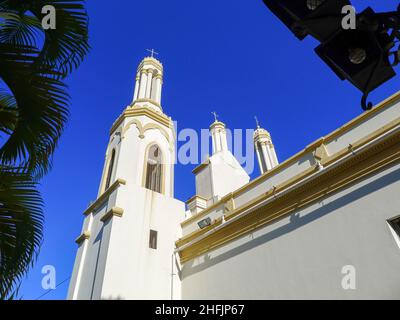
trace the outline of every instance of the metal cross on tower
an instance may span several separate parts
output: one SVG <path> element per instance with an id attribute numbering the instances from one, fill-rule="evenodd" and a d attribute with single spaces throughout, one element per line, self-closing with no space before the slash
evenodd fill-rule
<path id="1" fill-rule="evenodd" d="M 215 122 L 218 122 L 218 115 L 215 111 L 210 113 L 213 114 L 215 119 Z"/>
<path id="2" fill-rule="evenodd" d="M 154 55 L 158 55 L 160 54 L 153 49 L 146 49 L 146 51 L 150 52 L 152 58 L 154 58 Z"/>

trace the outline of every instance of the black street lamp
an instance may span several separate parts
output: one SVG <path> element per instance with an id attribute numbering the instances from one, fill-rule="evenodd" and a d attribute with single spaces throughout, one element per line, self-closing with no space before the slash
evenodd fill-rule
<path id="1" fill-rule="evenodd" d="M 307 35 L 311 35 L 321 43 L 315 50 L 319 56 L 337 75 L 341 80 L 347 80 L 363 92 L 362 107 L 365 111 L 372 108 L 372 103 L 367 103 L 367 98 L 369 93 L 396 75 L 393 66 L 399 64 L 400 58 L 400 46 L 394 50 L 396 44 L 400 39 L 400 4 L 397 11 L 385 13 L 375 13 L 370 7 L 356 16 L 356 29 L 344 29 L 341 22 L 345 17 L 342 13 L 342 8 L 347 5 L 351 5 L 350 0 L 263 0 L 267 6 L 294 34 L 298 39 L 303 40 Z"/>

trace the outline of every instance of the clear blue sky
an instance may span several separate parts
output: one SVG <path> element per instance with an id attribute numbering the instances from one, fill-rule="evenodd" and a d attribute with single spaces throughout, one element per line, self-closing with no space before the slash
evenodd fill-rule
<path id="1" fill-rule="evenodd" d="M 90 201 L 96 197 L 111 125 L 132 99 L 136 67 L 146 54 L 145 48 L 156 48 L 165 69 L 163 100 L 164 111 L 183 127 L 196 129 L 207 128 L 213 119 L 210 112 L 216 110 L 229 128 L 254 128 L 254 115 L 258 115 L 262 125 L 270 131 L 280 160 L 285 160 L 313 141 L 337 128 L 361 113 L 360 103 L 361 93 L 347 82 L 341 82 L 313 52 L 316 42 L 310 38 L 300 43 L 266 8 L 260 0 L 209 0 L 201 1 L 175 0 L 125 0 L 109 1 L 89 0 L 87 6 L 90 18 L 90 42 L 93 49 L 81 67 L 69 80 L 71 97 L 71 116 L 55 156 L 53 170 L 42 182 L 41 189 L 46 205 L 46 216 L 44 241 L 38 262 L 24 281 L 20 292 L 23 299 L 35 299 L 45 292 L 41 287 L 41 268 L 45 265 L 55 265 L 57 272 L 57 284 L 71 275 L 76 249 L 74 240 L 80 233 L 83 220 L 82 213 Z M 192 165 L 176 165 L 176 197 L 184 201 L 195 193 Z M 395 0 L 352 0 L 359 12 L 369 5 L 378 11 L 394 10 L 399 2 Z M 378 102 L 400 89 L 398 76 L 371 94 L 372 102 Z M 48 299 L 65 299 L 68 287 L 68 281 L 44 297 Z"/>

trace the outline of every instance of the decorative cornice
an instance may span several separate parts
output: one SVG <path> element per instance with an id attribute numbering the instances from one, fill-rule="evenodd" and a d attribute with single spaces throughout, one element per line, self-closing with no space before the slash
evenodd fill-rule
<path id="1" fill-rule="evenodd" d="M 210 130 L 216 127 L 220 127 L 224 128 L 226 127 L 224 123 L 219 121 L 216 121 L 210 125 Z"/>
<path id="2" fill-rule="evenodd" d="M 134 101 L 132 106 L 130 107 L 133 108 L 139 108 L 142 106 L 138 106 L 134 105 L 137 103 L 146 103 L 144 102 L 150 103 L 158 107 L 162 110 L 162 109 L 161 105 L 157 102 L 151 99 L 145 98 L 140 98 L 142 99 L 138 99 Z"/>
<path id="3" fill-rule="evenodd" d="M 147 57 L 139 64 L 138 69 L 139 70 L 140 70 L 146 65 L 151 65 L 157 68 L 161 71 L 163 71 L 163 66 L 161 62 L 154 58 L 150 57 Z"/>
<path id="4" fill-rule="evenodd" d="M 317 150 L 321 148 L 322 144 L 327 140 L 324 138 L 320 138 L 305 148 L 303 151 L 275 167 L 249 183 L 226 196 L 211 206 L 205 209 L 196 215 L 189 218 L 182 222 L 180 226 L 184 227 L 199 218 L 205 216 L 213 210 L 225 204 L 226 201 L 229 200 L 230 195 L 234 198 L 246 192 L 258 184 L 266 180 L 270 177 L 282 171 L 294 162 L 308 153 L 314 151 L 314 157 Z M 320 169 L 320 165 L 324 167 L 341 158 L 353 153 L 357 149 L 381 136 L 396 127 L 400 125 L 400 118 L 397 118 L 388 124 L 360 140 L 352 144 L 352 149 L 346 148 L 330 156 L 327 154 L 321 154 L 322 157 L 315 167 L 312 167 L 288 180 L 285 184 L 288 186 L 301 180 L 316 171 Z M 199 170 L 205 169 L 199 166 Z"/>
<path id="5" fill-rule="evenodd" d="M 185 203 L 188 204 L 195 200 L 200 200 L 198 199 L 205 201 L 206 201 L 208 200 L 198 195 L 195 195 L 193 196 L 186 201 Z"/>
<path id="6" fill-rule="evenodd" d="M 346 152 L 347 158 L 342 154 L 337 160 L 343 158 L 341 162 L 330 169 L 328 168 L 314 176 L 318 171 L 318 167 L 312 167 L 297 177 L 277 186 L 243 206 L 234 210 L 231 214 L 225 215 L 225 221 L 229 222 L 232 218 L 237 218 L 224 226 L 206 236 L 204 235 L 220 225 L 218 219 L 206 229 L 197 230 L 175 242 L 178 248 L 188 243 L 189 245 L 180 251 L 181 263 L 185 262 L 256 230 L 266 225 L 281 219 L 294 212 L 310 205 L 359 181 L 388 167 L 400 162 L 400 131 L 390 133 L 381 139 L 365 146 L 363 150 L 359 150 L 356 154 Z M 310 178 L 304 184 L 298 185 L 296 183 L 306 178 Z M 205 237 L 190 245 L 190 242 L 201 236 Z M 255 207 L 255 209 L 247 214 L 240 216 L 240 214 Z M 278 192 L 281 196 L 275 197 Z"/>
<path id="7" fill-rule="evenodd" d="M 121 185 L 125 185 L 126 183 L 127 182 L 123 179 L 117 179 L 108 189 L 104 191 L 104 193 L 99 196 L 84 212 L 84 215 L 87 215 L 91 213 L 100 205 L 101 205 L 104 200 L 115 190 Z"/>
<path id="8" fill-rule="evenodd" d="M 251 181 L 246 185 L 238 189 L 234 193 L 234 195 L 237 196 L 245 192 L 253 187 L 258 184 L 266 180 L 270 177 L 282 171 L 303 157 L 312 150 L 320 146 L 322 139 L 326 144 L 330 141 L 334 140 L 338 136 L 347 132 L 358 125 L 362 122 L 372 117 L 383 109 L 389 105 L 393 104 L 400 101 L 400 91 L 391 97 L 385 100 L 379 104 L 369 111 L 365 112 L 356 118 L 341 127 L 325 137 L 320 138 L 309 145 L 304 149 L 272 169 L 268 171 Z"/>
<path id="9" fill-rule="evenodd" d="M 113 207 L 106 213 L 101 217 L 100 221 L 101 221 L 104 223 L 111 219 L 111 218 L 115 216 L 118 217 L 122 217 L 124 210 L 121 208 L 117 207 Z"/>
<path id="10" fill-rule="evenodd" d="M 192 173 L 196 175 L 201 171 L 207 167 L 210 163 L 210 160 L 208 159 L 206 160 L 202 163 L 192 170 Z"/>
<path id="11" fill-rule="evenodd" d="M 117 128 L 121 125 L 124 120 L 125 119 L 129 117 L 142 116 L 146 116 L 155 121 L 163 125 L 168 128 L 172 128 L 173 126 L 171 118 L 160 112 L 156 112 L 156 111 L 148 107 L 130 106 L 132 107 L 127 108 L 123 113 L 115 122 L 112 127 L 110 131 L 110 135 L 117 130 Z"/>
<path id="12" fill-rule="evenodd" d="M 88 240 L 89 239 L 91 234 L 90 235 L 90 231 L 84 231 L 80 236 L 75 239 L 75 242 L 79 245 L 86 240 Z"/>

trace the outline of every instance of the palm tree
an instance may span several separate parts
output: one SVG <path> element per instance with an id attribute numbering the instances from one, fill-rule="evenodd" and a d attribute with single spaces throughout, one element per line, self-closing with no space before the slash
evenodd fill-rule
<path id="1" fill-rule="evenodd" d="M 68 117 L 69 98 L 63 79 L 81 64 L 89 49 L 88 38 L 88 19 L 83 0 L 0 0 L 0 299 L 15 298 L 21 280 L 36 259 L 42 241 L 43 219 L 43 206 L 42 199 L 37 189 L 37 182 L 51 169 L 52 157 Z M 56 29 L 43 30 L 41 21 L 45 17 L 41 9 L 47 5 L 52 5 L 56 10 Z"/>

